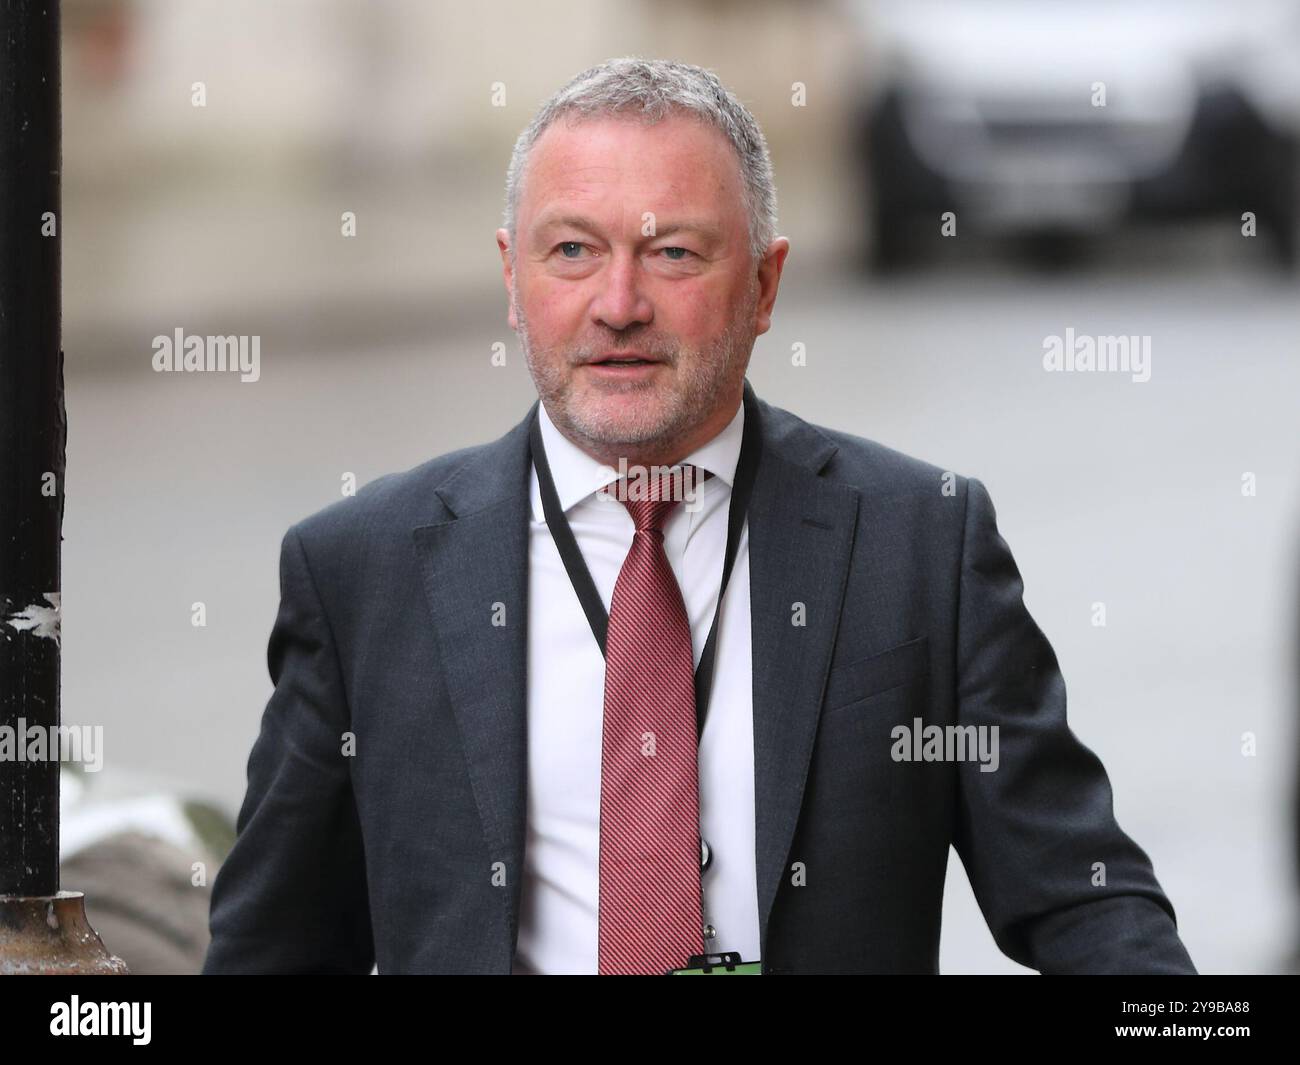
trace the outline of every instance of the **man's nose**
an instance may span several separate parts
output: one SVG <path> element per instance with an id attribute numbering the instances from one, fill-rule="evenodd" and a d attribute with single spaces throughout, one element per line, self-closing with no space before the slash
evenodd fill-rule
<path id="1" fill-rule="evenodd" d="M 600 287 L 592 308 L 592 319 L 619 333 L 635 323 L 649 323 L 653 317 L 653 308 L 643 290 L 640 266 L 635 256 L 616 254 L 609 261 L 607 266 L 600 274 L 598 282 Z"/>

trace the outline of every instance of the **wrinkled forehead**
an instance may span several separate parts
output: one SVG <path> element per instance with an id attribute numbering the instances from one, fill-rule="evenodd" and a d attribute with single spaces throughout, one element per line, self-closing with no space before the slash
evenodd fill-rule
<path id="1" fill-rule="evenodd" d="M 639 115 L 562 115 L 543 132 L 530 151 L 521 185 L 518 211 L 521 227 L 529 229 L 575 211 L 607 215 L 606 222 L 643 226 L 643 214 L 709 216 L 723 229 L 745 225 L 744 187 L 739 160 L 729 139 L 712 124 L 693 114 L 675 112 L 652 122 Z"/>

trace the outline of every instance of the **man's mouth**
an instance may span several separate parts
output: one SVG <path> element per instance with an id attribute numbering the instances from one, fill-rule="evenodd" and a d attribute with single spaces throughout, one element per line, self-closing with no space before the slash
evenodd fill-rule
<path id="1" fill-rule="evenodd" d="M 626 366 L 652 365 L 662 360 L 637 353 L 606 353 L 589 360 L 586 364 L 613 367 Z"/>
<path id="2" fill-rule="evenodd" d="M 644 384 L 656 379 L 658 367 L 665 365 L 664 360 L 638 352 L 604 352 L 583 363 L 591 380 L 622 386 L 628 384 Z"/>

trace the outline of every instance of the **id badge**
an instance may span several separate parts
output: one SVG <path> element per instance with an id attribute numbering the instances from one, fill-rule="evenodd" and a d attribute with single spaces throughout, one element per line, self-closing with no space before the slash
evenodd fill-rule
<path id="1" fill-rule="evenodd" d="M 746 962 L 742 961 L 738 952 L 725 952 L 720 954 L 694 955 L 689 958 L 686 967 L 669 970 L 665 975 L 761 975 L 761 961 Z"/>

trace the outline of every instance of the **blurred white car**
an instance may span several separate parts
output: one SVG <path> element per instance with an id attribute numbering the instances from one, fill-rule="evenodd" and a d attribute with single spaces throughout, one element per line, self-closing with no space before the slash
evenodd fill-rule
<path id="1" fill-rule="evenodd" d="M 847 0 L 866 42 L 863 94 L 858 122 L 875 266 L 899 265 L 924 242 L 913 239 L 918 222 L 937 234 L 941 212 L 955 211 L 961 228 L 1000 235 L 1095 235 L 1131 221 L 1177 219 L 1211 215 L 1235 219 L 1252 212 L 1260 235 L 1281 265 L 1294 266 L 1297 254 L 1297 141 L 1300 137 L 1300 2 L 1286 0 Z"/>

